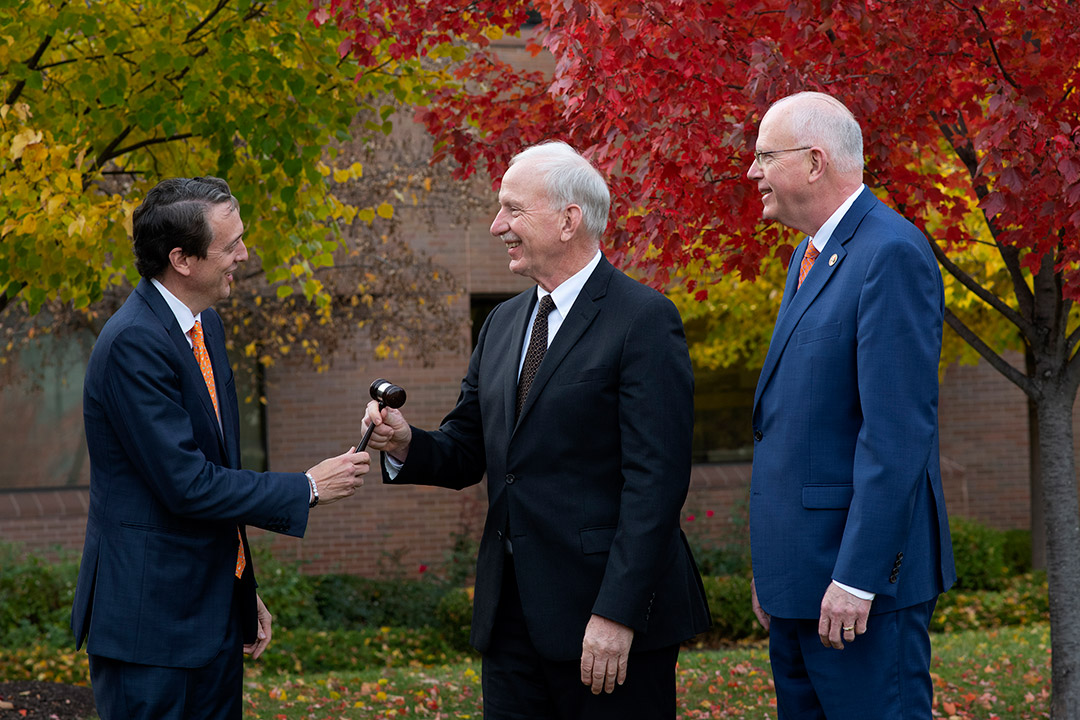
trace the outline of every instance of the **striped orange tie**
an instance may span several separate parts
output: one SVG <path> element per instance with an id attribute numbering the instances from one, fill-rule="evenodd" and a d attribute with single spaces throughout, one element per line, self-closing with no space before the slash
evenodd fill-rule
<path id="1" fill-rule="evenodd" d="M 196 321 L 190 333 L 194 355 L 199 365 L 214 407 L 217 418 L 220 424 L 220 413 L 212 367 L 205 343 L 201 322 Z M 235 571 L 235 577 L 240 578 L 246 565 L 246 559 L 242 539 L 238 526 L 237 531 L 239 543 Z"/>
<path id="2" fill-rule="evenodd" d="M 820 252 L 812 242 L 808 242 L 807 248 L 801 262 L 797 288 L 801 287 L 806 276 Z"/>

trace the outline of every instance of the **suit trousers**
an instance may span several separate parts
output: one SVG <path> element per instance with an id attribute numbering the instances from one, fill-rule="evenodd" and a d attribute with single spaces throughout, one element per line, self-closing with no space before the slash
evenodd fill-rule
<path id="1" fill-rule="evenodd" d="M 242 720 L 243 643 L 237 604 L 240 593 L 234 593 L 232 609 L 220 651 L 208 665 L 198 668 L 163 667 L 126 662 L 93 654 L 89 656 L 91 683 L 100 720 Z"/>
<path id="2" fill-rule="evenodd" d="M 646 652 L 630 652 L 625 683 L 615 686 L 613 693 L 594 695 L 580 680 L 580 660 L 555 661 L 539 656 L 530 638 L 522 608 L 511 556 L 505 558 L 502 587 L 489 650 L 483 655 L 482 684 L 485 720 L 625 720 L 630 717 L 645 720 L 674 720 L 676 708 L 676 669 L 679 645 Z"/>
<path id="3" fill-rule="evenodd" d="M 929 671 L 931 654 L 928 626 L 936 604 L 935 600 L 894 611 L 870 615 L 866 632 L 840 650 L 822 645 L 818 633 L 818 620 L 772 618 L 770 626 L 770 656 L 777 695 L 778 720 L 929 720 L 932 716 L 933 687 Z"/>

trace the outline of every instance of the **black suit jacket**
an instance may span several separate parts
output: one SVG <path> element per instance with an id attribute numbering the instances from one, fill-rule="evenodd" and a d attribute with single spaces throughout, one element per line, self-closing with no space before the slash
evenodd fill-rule
<path id="1" fill-rule="evenodd" d="M 150 282 L 143 280 L 104 327 L 93 349 L 84 386 L 84 419 L 91 464 L 90 503 L 85 541 L 72 612 L 72 626 L 78 646 L 89 635 L 87 650 L 93 654 L 139 664 L 172 667 L 200 667 L 211 661 L 221 648 L 235 592 L 241 594 L 239 606 L 245 642 L 253 642 L 257 625 L 254 576 L 250 556 L 241 580 L 234 579 L 238 528 L 246 524 L 301 537 L 307 525 L 309 486 L 303 473 L 258 473 L 241 470 L 236 388 L 226 353 L 222 321 L 212 309 L 201 313 L 205 340 L 214 371 L 221 413 L 220 428 L 205 382 L 188 342 L 166 301 Z"/>
<path id="2" fill-rule="evenodd" d="M 519 361 L 536 292 L 532 289 L 496 307 L 484 323 L 455 407 L 435 433 L 415 429 L 406 463 L 392 482 L 464 488 L 488 476 L 489 510 L 479 550 L 471 642 L 482 652 L 488 647 L 500 591 L 504 559 L 503 531 L 509 529 L 526 625 L 538 652 L 552 660 L 579 659 L 586 623 L 594 613 L 635 628 L 634 651 L 674 645 L 708 628 L 710 620 L 700 578 L 678 522 L 689 484 L 693 415 L 693 379 L 681 319 L 670 300 L 624 275 L 602 259 L 584 286 L 546 353 L 517 422 L 514 416 Z"/>

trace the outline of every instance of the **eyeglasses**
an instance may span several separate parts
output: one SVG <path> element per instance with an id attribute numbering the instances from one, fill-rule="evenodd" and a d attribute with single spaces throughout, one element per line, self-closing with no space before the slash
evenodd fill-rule
<path id="1" fill-rule="evenodd" d="M 812 149 L 812 146 L 797 147 L 799 148 L 783 149 L 763 152 L 755 151 L 754 154 L 755 159 L 759 166 L 764 164 L 763 160 L 777 154 L 798 151 Z"/>

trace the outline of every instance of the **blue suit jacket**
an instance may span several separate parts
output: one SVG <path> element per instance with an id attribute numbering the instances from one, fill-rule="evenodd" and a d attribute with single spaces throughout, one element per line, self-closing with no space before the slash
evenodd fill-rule
<path id="1" fill-rule="evenodd" d="M 533 288 L 496 307 L 484 323 L 455 407 L 435 433 L 414 429 L 408 459 L 393 482 L 461 488 L 478 483 L 487 471 L 489 508 L 478 556 L 471 643 L 483 652 L 489 644 L 501 587 L 504 558 L 503 530 L 510 528 L 522 607 L 531 639 L 540 654 L 552 660 L 577 660 L 588 619 L 593 612 L 636 629 L 633 650 L 668 647 L 709 628 L 709 616 L 700 578 L 678 522 L 689 484 L 693 415 L 693 379 L 681 319 L 669 299 L 618 272 L 603 258 L 584 286 L 545 355 L 518 420 L 514 419 L 519 360 L 537 292 Z"/>
<path id="2" fill-rule="evenodd" d="M 240 470 L 239 431 L 235 382 L 226 354 L 222 321 L 212 309 L 202 312 L 205 340 L 213 366 L 221 413 L 219 428 L 207 387 L 188 342 L 162 295 L 144 279 L 101 331 L 90 358 L 84 388 L 84 420 L 91 465 L 89 518 L 72 613 L 72 628 L 79 646 L 88 635 L 87 652 L 128 662 L 169 667 L 199 667 L 209 662 L 221 648 L 235 592 L 241 593 L 238 604 L 246 643 L 253 640 L 256 629 L 255 581 L 250 556 L 242 579 L 234 579 L 238 528 L 246 524 L 301 537 L 307 524 L 309 485 L 303 473 L 258 473 Z"/>
<path id="3" fill-rule="evenodd" d="M 750 503 L 750 523 L 754 577 L 759 600 L 766 613 L 783 618 L 818 618 L 823 595 L 831 579 L 877 594 L 871 612 L 890 611 L 929 600 L 953 584 L 955 573 L 939 467 L 937 414 L 939 361 L 944 307 L 942 278 L 927 240 L 915 227 L 864 189 L 839 224 L 799 290 L 795 288 L 806 239 L 791 258 L 784 297 L 756 392 L 753 415 L 755 440 Z"/>

